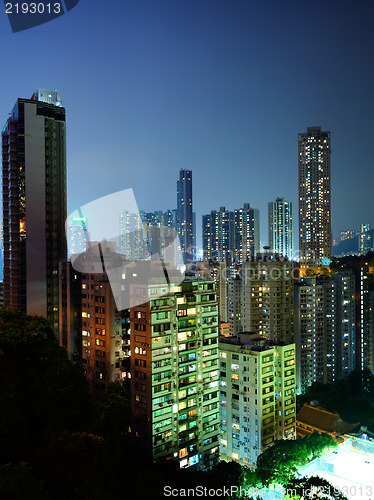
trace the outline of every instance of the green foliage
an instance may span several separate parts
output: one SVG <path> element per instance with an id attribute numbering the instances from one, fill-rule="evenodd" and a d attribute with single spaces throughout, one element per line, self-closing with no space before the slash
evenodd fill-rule
<path id="1" fill-rule="evenodd" d="M 60 435 L 51 436 L 49 445 L 37 455 L 38 469 L 43 478 L 45 478 L 47 488 L 54 500 L 60 500 L 78 498 L 94 498 L 100 494 L 104 480 L 103 468 L 102 466 L 104 455 L 104 446 L 102 438 L 86 433 L 73 433 L 65 432 Z"/>
<path id="2" fill-rule="evenodd" d="M 100 398 L 95 404 L 93 410 L 93 431 L 97 434 L 104 437 L 109 440 L 117 440 L 128 434 L 130 423 L 131 407 L 129 395 L 122 383 L 118 382 L 112 382 L 108 384 L 105 391 Z"/>
<path id="3" fill-rule="evenodd" d="M 341 500 L 349 500 L 341 492 L 333 487 L 328 481 L 317 476 L 307 477 L 296 479 L 292 479 L 286 487 L 285 499 L 293 500 L 297 500 L 301 499 L 306 500 L 316 500 L 320 498 Z"/>
<path id="4" fill-rule="evenodd" d="M 43 481 L 38 478 L 34 469 L 29 463 L 18 463 L 16 464 L 6 464 L 0 466 L 0 498 L 8 500 L 47 500 L 50 498 L 47 493 L 44 487 Z"/>
<path id="5" fill-rule="evenodd" d="M 308 268 L 305 273 L 306 276 L 308 277 L 312 277 L 316 275 L 315 271 L 313 270 L 315 269 L 309 268 Z"/>
<path id="6" fill-rule="evenodd" d="M 312 400 L 317 400 L 330 411 L 335 411 L 339 413 L 343 419 L 350 423 L 354 423 L 359 421 L 363 424 L 368 426 L 369 430 L 374 431 L 374 426 L 372 421 L 372 417 L 374 413 L 374 377 L 369 370 L 353 370 L 345 380 L 339 380 L 332 384 L 323 384 L 315 382 L 306 389 L 305 393 L 297 397 L 297 406 L 299 410 L 304 403 L 308 403 Z"/>
<path id="7" fill-rule="evenodd" d="M 306 438 L 292 441 L 290 440 L 282 441 L 278 441 L 271 447 L 267 449 L 258 457 L 257 464 L 257 475 L 262 484 L 266 485 L 280 483 L 278 484 L 287 485 L 290 479 L 294 478 L 299 468 L 304 466 L 310 461 L 321 456 L 328 450 L 337 446 L 331 435 L 314 433 Z"/>
<path id="8" fill-rule="evenodd" d="M 0 461 L 17 460 L 26 456 L 29 449 L 42 444 L 48 433 L 65 430 L 77 430 L 84 424 L 89 406 L 89 395 L 87 382 L 82 372 L 69 361 L 65 350 L 61 348 L 46 318 L 28 315 L 2 309 L 0 313 L 0 407 L 4 409 L 0 414 Z"/>

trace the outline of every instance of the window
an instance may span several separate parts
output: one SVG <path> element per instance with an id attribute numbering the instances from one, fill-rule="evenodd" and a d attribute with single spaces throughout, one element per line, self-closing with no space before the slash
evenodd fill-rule
<path id="1" fill-rule="evenodd" d="M 146 360 L 144 360 L 136 358 L 135 361 L 135 366 L 146 367 Z"/>

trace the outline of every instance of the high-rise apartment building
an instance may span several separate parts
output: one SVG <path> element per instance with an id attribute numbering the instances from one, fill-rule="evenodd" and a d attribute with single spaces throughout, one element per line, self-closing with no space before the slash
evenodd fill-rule
<path id="1" fill-rule="evenodd" d="M 59 279 L 58 272 L 60 260 L 66 260 L 66 242 L 65 231 L 66 209 L 66 139 L 65 110 L 61 105 L 60 92 L 38 89 L 31 99 L 18 99 L 2 131 L 3 240 L 4 258 L 4 306 L 13 309 L 19 309 L 30 314 L 39 314 L 49 318 L 57 331 L 59 319 Z"/>
<path id="2" fill-rule="evenodd" d="M 255 257 L 260 251 L 260 239 L 259 234 L 260 228 L 259 209 L 251 208 L 249 203 L 244 203 L 243 208 L 237 209 L 234 212 L 235 236 L 235 259 L 237 263 L 242 263 Z"/>
<path id="3" fill-rule="evenodd" d="M 212 259 L 221 262 L 228 260 L 234 261 L 239 264 L 255 256 L 259 251 L 259 210 L 251 208 L 249 203 L 245 203 L 243 208 L 232 211 L 228 211 L 225 207 L 220 207 L 220 211 L 213 211 L 208 215 L 203 215 L 203 244 L 204 260 Z"/>
<path id="4" fill-rule="evenodd" d="M 334 382 L 337 378 L 337 306 L 336 283 L 327 277 L 311 277 L 301 279 L 295 289 L 295 335 L 297 370 L 297 390 L 302 392 L 315 381 L 325 384 Z"/>
<path id="5" fill-rule="evenodd" d="M 369 267 L 366 262 L 359 267 L 359 276 L 356 275 L 357 284 L 356 289 L 356 318 L 357 326 L 356 331 L 357 353 L 357 368 L 362 370 L 367 369 L 374 372 L 374 288 L 374 274 L 370 273 Z"/>
<path id="6" fill-rule="evenodd" d="M 179 180 L 177 183 L 177 228 L 183 257 L 185 262 L 189 262 L 195 259 L 195 250 L 194 246 L 195 242 L 194 227 L 193 203 L 192 198 L 192 171 L 181 169 L 179 175 Z"/>
<path id="7" fill-rule="evenodd" d="M 129 324 L 129 310 L 118 311 L 113 295 L 110 283 L 97 250 L 98 243 L 87 243 L 87 251 L 79 257 L 82 271 L 81 275 L 82 363 L 87 378 L 90 385 L 90 392 L 93 399 L 97 399 L 105 390 L 106 384 L 117 380 L 121 381 L 128 377 L 130 348 Z M 105 266 L 115 266 L 123 262 L 123 256 L 116 254 L 116 242 L 101 242 L 101 250 L 105 255 Z"/>
<path id="8" fill-rule="evenodd" d="M 225 262 L 233 259 L 235 250 L 235 238 L 234 215 L 233 211 L 227 211 L 225 207 L 220 207 L 219 211 L 213 211 L 208 215 L 203 216 L 203 244 L 204 260 L 216 260 L 219 262 Z"/>
<path id="9" fill-rule="evenodd" d="M 243 287 L 242 302 L 242 313 L 241 318 L 243 331 L 250 331 L 262 335 L 269 340 L 288 342 L 292 341 L 293 335 L 294 289 L 294 263 L 276 254 L 260 254 L 249 262 L 243 263 L 242 272 Z"/>
<path id="10" fill-rule="evenodd" d="M 87 218 L 83 217 L 71 217 L 68 221 L 67 233 L 68 247 L 68 259 L 71 255 L 83 253 L 85 250 L 87 241 L 89 241 L 89 237 L 87 224 L 88 224 Z"/>
<path id="11" fill-rule="evenodd" d="M 303 391 L 314 382 L 331 383 L 346 376 L 357 367 L 356 360 L 357 345 L 355 332 L 356 328 L 355 295 L 355 275 L 351 269 L 343 269 L 337 273 L 327 276 L 306 277 L 301 279 L 295 288 L 295 336 L 297 367 L 297 379 L 298 391 Z M 363 324 L 370 330 L 370 319 L 368 314 Z"/>
<path id="12" fill-rule="evenodd" d="M 138 261 L 146 258 L 150 255 L 150 251 L 146 237 L 147 237 L 146 230 L 141 217 L 141 213 L 131 213 L 125 210 L 120 215 L 120 228 L 119 249 L 119 253 L 125 256 L 129 260 L 133 260 Z"/>
<path id="13" fill-rule="evenodd" d="M 220 338 L 220 425 L 221 429 L 220 444 L 220 457 L 225 460 L 255 466 L 259 455 L 277 439 L 296 439 L 296 396 L 295 373 L 295 345 L 270 342 L 258 334 L 242 333 L 236 336 Z"/>
<path id="14" fill-rule="evenodd" d="M 358 237 L 358 244 L 359 248 L 358 249 L 359 253 L 364 254 L 368 252 L 373 250 L 374 246 L 374 242 L 373 233 L 372 233 L 370 224 L 361 224 L 360 229 L 360 233 Z"/>
<path id="15" fill-rule="evenodd" d="M 268 207 L 268 221 L 269 243 L 270 251 L 286 257 L 291 260 L 293 257 L 293 206 L 292 202 L 287 201 L 282 198 L 278 198 L 273 202 L 269 202 Z"/>
<path id="16" fill-rule="evenodd" d="M 331 274 L 331 279 L 335 282 L 336 290 L 336 339 L 337 345 L 336 368 L 336 373 L 337 379 L 346 378 L 351 371 L 355 369 L 356 365 L 356 339 L 355 332 L 356 328 L 355 319 L 355 274 L 350 268 L 340 270 L 337 274 Z"/>
<path id="17" fill-rule="evenodd" d="M 161 287 L 150 278 L 148 285 L 134 285 L 133 293 L 144 297 L 144 304 L 132 308 L 130 320 L 131 330 L 131 361 L 132 433 L 146 445 L 153 459 L 174 459 L 179 461 L 180 467 L 209 468 L 216 464 L 218 459 L 219 412 L 218 377 L 218 310 L 214 280 L 197 280 L 185 281 L 176 287 Z"/>
<path id="18" fill-rule="evenodd" d="M 300 263 L 303 268 L 324 265 L 331 257 L 331 188 L 330 165 L 330 132 L 322 131 L 320 127 L 308 127 L 306 133 L 298 133 L 298 166 L 299 200 L 299 241 Z"/>
<path id="19" fill-rule="evenodd" d="M 152 212 L 141 211 L 138 213 L 131 213 L 127 211 L 123 211 L 120 215 L 120 228 L 119 251 L 121 254 L 125 255 L 128 260 L 133 260 L 137 261 L 152 258 L 152 255 L 158 254 L 160 250 L 164 251 L 167 246 L 172 245 L 177 236 L 177 210 L 168 210 L 165 212 L 160 211 Z M 177 261 L 177 254 L 178 249 L 176 246 L 174 259 Z"/>
<path id="20" fill-rule="evenodd" d="M 242 304 L 242 294 L 243 282 L 240 276 L 238 274 L 237 276 L 229 279 L 228 282 L 228 292 L 227 303 L 228 315 L 229 331 L 231 335 L 235 335 L 242 331 L 242 313 L 243 309 Z"/>

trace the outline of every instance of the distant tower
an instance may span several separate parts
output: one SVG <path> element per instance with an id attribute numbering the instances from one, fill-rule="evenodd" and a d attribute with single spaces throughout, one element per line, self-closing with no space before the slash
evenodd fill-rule
<path id="1" fill-rule="evenodd" d="M 66 244 L 65 231 L 66 209 L 66 141 L 65 110 L 61 105 L 61 98 L 58 91 L 38 89 L 31 99 L 18 99 L 6 122 L 2 134 L 3 210 L 4 287 L 4 307 L 21 310 L 31 314 L 39 314 L 49 318 L 57 330 L 59 317 L 59 260 L 66 260 Z"/>
<path id="2" fill-rule="evenodd" d="M 321 127 L 308 127 L 306 133 L 298 133 L 298 161 L 299 183 L 299 241 L 300 261 L 301 267 L 318 266 L 328 263 L 331 256 L 331 188 L 330 165 L 330 132 L 321 131 Z"/>
<path id="3" fill-rule="evenodd" d="M 369 223 L 365 224 L 361 224 L 360 228 L 360 232 L 358 240 L 359 246 L 358 251 L 359 249 L 359 253 L 364 254 L 368 252 L 373 250 L 373 237 L 371 231 L 370 233 L 371 227 Z"/>
<path id="4" fill-rule="evenodd" d="M 82 253 L 86 251 L 86 244 L 88 240 L 87 218 L 83 217 L 71 217 L 68 222 L 67 234 L 68 244 L 68 259 L 72 255 Z"/>
<path id="5" fill-rule="evenodd" d="M 255 257 L 260 250 L 259 226 L 259 210 L 257 209 L 251 208 L 249 203 L 244 203 L 243 208 L 237 209 L 234 212 L 235 234 L 235 258 L 238 263 L 242 263 Z"/>
<path id="6" fill-rule="evenodd" d="M 195 257 L 195 251 L 194 244 L 195 240 L 194 233 L 194 222 L 192 196 L 192 171 L 180 169 L 179 180 L 177 183 L 177 223 L 178 233 L 180 240 L 182 254 L 185 262 L 193 261 Z"/>
<path id="7" fill-rule="evenodd" d="M 277 198 L 275 202 L 269 202 L 268 207 L 268 220 L 269 242 L 270 250 L 275 253 L 285 256 L 291 259 L 293 255 L 293 207 L 292 202 L 287 201 L 282 198 Z"/>
<path id="8" fill-rule="evenodd" d="M 232 260 L 234 255 L 235 241 L 234 213 L 231 211 L 227 211 L 225 207 L 220 207 L 219 211 L 213 211 L 208 215 L 203 215 L 203 242 L 204 260 L 215 259 L 219 262 L 224 262 L 229 259 Z"/>

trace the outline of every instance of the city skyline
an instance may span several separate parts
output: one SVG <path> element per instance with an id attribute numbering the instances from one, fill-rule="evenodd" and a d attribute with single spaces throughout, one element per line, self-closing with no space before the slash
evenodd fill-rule
<path id="1" fill-rule="evenodd" d="M 166 496 L 199 496 L 204 483 L 204 496 L 301 498 L 318 486 L 321 496 L 351 499 L 371 483 L 366 474 L 374 460 L 374 249 L 371 152 L 372 92 L 374 81 L 374 5 L 367 0 L 353 8 L 347 1 L 328 3 L 254 3 L 243 0 L 170 0 L 104 3 L 66 0 L 52 4 L 7 3 L 0 22 L 6 74 L 0 95 L 0 112 L 5 124 L 2 130 L 2 210 L 0 224 L 4 266 L 0 255 L 0 390 L 4 409 L 0 417 L 0 497 L 145 499 Z M 130 474 L 124 487 L 123 471 Z"/>
<path id="2" fill-rule="evenodd" d="M 361 223 L 370 222 L 370 189 L 374 174 L 371 168 L 370 127 L 373 105 L 370 98 L 374 77 L 372 65 L 373 35 L 369 26 L 374 7 L 367 2 L 355 10 L 340 2 L 337 16 L 334 2 L 323 7 L 323 17 L 314 6 L 269 3 L 269 7 L 239 3 L 234 7 L 224 2 L 159 3 L 143 2 L 137 5 L 115 5 L 103 16 L 99 5 L 90 5 L 90 11 L 81 2 L 70 13 L 48 25 L 17 34 L 10 33 L 7 16 L 0 17 L 0 27 L 15 53 L 29 44 L 35 53 L 44 52 L 48 65 L 41 60 L 25 61 L 21 71 L 10 52 L 4 54 L 4 63 L 16 77 L 1 83 L 0 110 L 4 119 L 16 97 L 28 97 L 31 89 L 40 86 L 60 90 L 67 115 L 68 212 L 91 200 L 123 188 L 133 188 L 140 210 L 151 211 L 175 208 L 175 177 L 180 167 L 194 171 L 194 209 L 197 213 L 197 231 L 201 236 L 201 215 L 223 205 L 229 210 L 248 202 L 261 210 L 261 241 L 267 243 L 266 204 L 280 196 L 297 204 L 297 133 L 309 126 L 320 126 L 332 133 L 332 211 L 333 237 L 344 228 L 359 228 Z M 109 111 L 114 124 L 109 131 L 98 117 L 107 116 Z M 54 56 L 56 45 L 59 49 L 59 57 Z M 306 19 L 304 26 L 298 22 L 300 18 Z M 352 208 L 346 211 L 348 199 Z"/>

